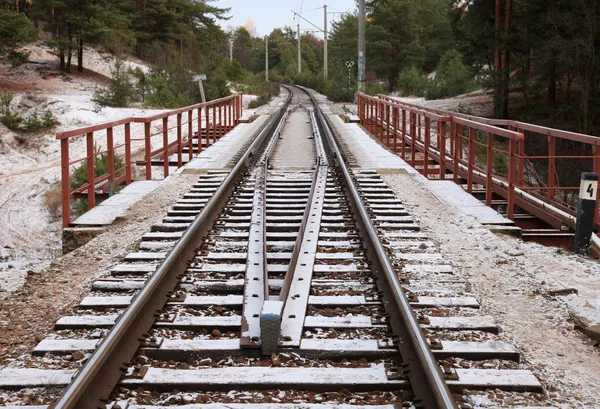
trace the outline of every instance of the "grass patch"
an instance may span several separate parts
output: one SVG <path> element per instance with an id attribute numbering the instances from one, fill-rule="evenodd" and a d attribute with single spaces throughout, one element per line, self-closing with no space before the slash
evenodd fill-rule
<path id="1" fill-rule="evenodd" d="M 61 217 L 62 201 L 62 196 L 61 181 L 54 184 L 45 192 L 43 197 L 44 203 L 50 214 L 54 219 Z"/>
<path id="2" fill-rule="evenodd" d="M 57 124 L 57 120 L 49 110 L 34 112 L 31 116 L 24 118 L 10 108 L 10 105 L 15 95 L 7 91 L 5 91 L 0 94 L 0 122 L 9 129 L 15 132 L 26 133 L 37 133 L 51 128 Z M 20 144 L 25 145 L 28 143 L 28 138 L 18 137 L 17 140 Z"/>

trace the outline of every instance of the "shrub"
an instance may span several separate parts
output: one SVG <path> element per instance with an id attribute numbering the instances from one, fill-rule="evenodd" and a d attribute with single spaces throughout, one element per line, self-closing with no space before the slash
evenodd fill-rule
<path id="1" fill-rule="evenodd" d="M 57 218 L 61 216 L 62 196 L 61 183 L 59 182 L 51 186 L 49 190 L 44 193 L 44 202 L 48 210 L 53 218 Z"/>
<path id="2" fill-rule="evenodd" d="M 222 98 L 231 95 L 231 90 L 229 86 L 228 81 L 225 74 L 221 72 L 217 71 L 211 74 L 208 79 L 204 84 L 205 94 L 207 101 Z"/>
<path id="3" fill-rule="evenodd" d="M 30 53 L 25 52 L 21 52 L 13 50 L 14 51 L 9 52 L 7 56 L 7 60 L 11 65 L 14 68 L 18 67 L 28 62 L 29 54 Z"/>
<path id="4" fill-rule="evenodd" d="M 429 81 L 423 73 L 419 69 L 414 66 L 403 68 L 398 77 L 397 88 L 403 96 L 416 96 L 420 97 L 426 95 L 429 85 Z"/>
<path id="5" fill-rule="evenodd" d="M 96 89 L 91 100 L 100 108 L 107 107 L 126 107 L 130 105 L 130 103 L 136 100 L 136 92 L 131 77 L 131 73 L 124 68 L 124 60 L 120 58 L 117 58 L 111 73 L 112 77 L 110 80 L 108 87 Z"/>
<path id="6" fill-rule="evenodd" d="M 39 116 L 38 112 L 34 112 L 32 115 L 25 119 L 17 113 L 12 111 L 10 105 L 14 96 L 11 92 L 5 91 L 0 96 L 0 122 L 12 131 L 19 132 L 36 132 L 51 128 L 56 124 L 56 119 L 49 110 L 43 111 L 43 115 Z M 16 139 L 22 143 L 26 143 L 26 139 Z"/>
<path id="7" fill-rule="evenodd" d="M 374 82 L 376 83 L 368 83 L 366 84 L 365 93 L 369 95 L 374 95 L 386 93 L 386 89 L 385 89 L 384 85 L 378 82 Z"/>
<path id="8" fill-rule="evenodd" d="M 76 189 L 88 183 L 87 180 L 87 174 L 88 170 L 87 161 L 83 161 L 80 165 L 73 170 L 70 180 L 70 185 L 72 190 Z M 94 164 L 94 177 L 97 178 L 108 173 L 108 153 L 104 153 L 99 156 L 96 156 Z M 73 205 L 73 212 L 75 216 L 79 216 L 86 212 L 88 207 L 87 199 L 77 199 Z M 124 167 L 125 163 L 121 156 L 114 153 L 114 170 Z M 114 173 L 116 178 L 121 177 L 124 171 Z M 101 199 L 97 202 L 100 203 Z"/>
<path id="9" fill-rule="evenodd" d="M 269 103 L 271 100 L 271 98 L 267 96 L 259 96 L 259 97 L 249 102 L 248 107 L 250 109 L 258 108 L 259 107 Z"/>
<path id="10" fill-rule="evenodd" d="M 168 82 L 166 76 L 161 72 L 157 72 L 152 74 L 148 87 L 149 93 L 146 99 L 147 105 L 158 108 L 176 108 L 191 105 L 193 101 L 189 95 L 184 93 L 180 93 L 173 89 Z"/>
<path id="11" fill-rule="evenodd" d="M 18 131 L 23 119 L 21 116 L 13 112 L 10 108 L 10 103 L 12 102 L 14 95 L 8 91 L 5 91 L 0 94 L 0 122 L 8 128 L 14 131 Z"/>
<path id="12" fill-rule="evenodd" d="M 57 123 L 56 119 L 50 111 L 46 109 L 40 117 L 37 112 L 25 119 L 22 129 L 28 132 L 36 132 L 48 129 L 52 127 Z"/>
<path id="13" fill-rule="evenodd" d="M 442 57 L 436 69 L 436 76 L 428 92 L 427 97 L 432 99 L 455 96 L 467 92 L 473 88 L 473 84 L 472 75 L 462 61 L 462 56 L 457 50 L 448 50 Z"/>
<path id="14" fill-rule="evenodd" d="M 88 170 L 87 161 L 83 161 L 80 165 L 73 170 L 70 184 L 72 190 L 76 189 L 86 184 L 87 184 L 87 174 Z M 95 157 L 94 166 L 94 177 L 97 178 L 108 173 L 108 152 Z M 114 153 L 114 166 L 115 170 L 124 167 L 125 163 L 121 156 Z M 123 172 L 119 172 L 115 174 L 115 178 L 121 177 Z M 95 152 L 99 152 L 97 148 Z"/>

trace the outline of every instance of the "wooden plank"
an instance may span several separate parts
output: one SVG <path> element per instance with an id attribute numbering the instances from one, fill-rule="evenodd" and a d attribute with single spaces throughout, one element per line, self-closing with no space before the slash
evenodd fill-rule
<path id="1" fill-rule="evenodd" d="M 480 306 L 476 299 L 473 297 L 440 297 L 418 296 L 416 302 L 411 301 L 411 305 L 418 308 L 435 307 L 453 307 L 457 306 L 471 308 L 479 308 Z"/>
<path id="2" fill-rule="evenodd" d="M 158 264 L 120 264 L 111 268 L 111 275 L 130 275 L 151 273 L 155 272 L 158 267 Z"/>
<path id="3" fill-rule="evenodd" d="M 459 379 L 457 380 L 448 380 L 447 383 L 450 388 L 455 387 L 474 389 L 498 389 L 522 392 L 543 392 L 543 388 L 541 384 L 531 371 L 525 370 L 507 370 L 485 369 L 456 369 Z"/>
<path id="4" fill-rule="evenodd" d="M 438 360 L 448 357 L 458 357 L 466 359 L 478 360 L 489 359 L 499 359 L 512 360 L 518 362 L 520 361 L 520 354 L 516 347 L 508 342 L 498 341 L 468 342 L 464 341 L 451 341 L 441 340 L 442 349 L 435 349 L 432 351 Z"/>
<path id="5" fill-rule="evenodd" d="M 63 354 L 70 354 L 77 351 L 91 351 L 95 350 L 100 340 L 96 339 L 50 339 L 46 338 L 39 343 L 35 348 L 32 355 L 42 355 L 46 353 Z"/>
<path id="6" fill-rule="evenodd" d="M 37 387 L 64 386 L 70 384 L 72 376 L 77 372 L 74 370 L 51 370 L 31 368 L 6 368 L 0 368 L 0 389 L 16 389 Z"/>
<path id="7" fill-rule="evenodd" d="M 267 388 L 272 389 L 288 387 L 314 389 L 338 389 L 347 387 L 353 390 L 378 389 L 395 389 L 409 387 L 407 380 L 388 380 L 383 365 L 378 364 L 369 368 L 319 368 L 291 367 L 287 368 L 269 367 L 233 367 L 185 370 L 178 370 L 158 368 L 149 368 L 145 375 L 142 379 L 123 379 L 119 385 L 131 387 L 180 388 L 201 388 L 207 390 L 234 388 Z"/>
<path id="8" fill-rule="evenodd" d="M 494 318 L 490 316 L 480 316 L 476 317 L 427 317 L 429 324 L 422 324 L 422 327 L 430 329 L 457 330 L 480 330 L 494 333 L 498 333 L 499 327 L 495 322 Z"/>

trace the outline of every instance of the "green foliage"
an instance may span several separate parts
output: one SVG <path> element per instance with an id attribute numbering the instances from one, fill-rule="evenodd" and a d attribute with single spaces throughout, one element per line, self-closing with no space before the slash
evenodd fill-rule
<path id="1" fill-rule="evenodd" d="M 231 90 L 225 73 L 218 71 L 212 74 L 207 80 L 204 84 L 206 99 L 208 100 L 212 100 L 225 97 L 231 95 Z"/>
<path id="2" fill-rule="evenodd" d="M 155 71 L 150 75 L 149 88 L 149 93 L 145 101 L 147 105 L 156 108 L 176 108 L 191 105 L 193 101 L 189 95 L 185 93 L 177 91 L 176 87 L 167 80 L 169 74 L 159 71 Z"/>
<path id="3" fill-rule="evenodd" d="M 87 161 L 83 161 L 80 165 L 75 168 L 72 172 L 70 180 L 71 189 L 74 190 L 88 183 L 88 168 Z M 109 173 L 108 163 L 108 153 L 104 153 L 95 157 L 94 164 L 94 178 L 98 178 Z M 88 203 L 87 199 L 78 199 L 73 204 L 73 214 L 77 217 L 88 211 Z M 125 162 L 121 156 L 114 153 L 114 168 L 115 170 L 123 168 L 125 166 Z M 115 173 L 115 178 L 119 178 L 124 174 L 124 170 Z M 98 153 L 98 148 L 96 147 L 94 152 Z M 98 203 L 103 202 L 100 199 Z"/>
<path id="4" fill-rule="evenodd" d="M 427 94 L 427 98 L 434 99 L 455 96 L 469 91 L 473 89 L 473 84 L 472 75 L 462 61 L 462 56 L 457 50 L 448 50 L 442 57 L 436 71 L 436 75 L 431 85 Z"/>
<path id="5" fill-rule="evenodd" d="M 14 50 L 13 50 L 8 53 L 7 58 L 8 61 L 11 65 L 14 68 L 18 67 L 28 62 L 29 54 L 28 52 L 21 52 Z"/>
<path id="6" fill-rule="evenodd" d="M 38 112 L 34 112 L 30 117 L 25 118 L 23 127 L 21 128 L 26 132 L 37 132 L 45 130 L 51 128 L 56 124 L 57 120 L 49 110 L 45 110 L 41 115 L 38 115 Z"/>
<path id="7" fill-rule="evenodd" d="M 242 66 L 237 60 L 229 61 L 230 60 L 225 60 L 226 67 L 224 68 L 225 72 L 226 78 L 230 81 L 238 83 L 238 82 L 242 82 L 247 75 L 247 73 Z"/>
<path id="8" fill-rule="evenodd" d="M 20 45 L 35 40 L 37 36 L 37 30 L 29 19 L 24 14 L 8 9 L 0 8 L 0 54 L 7 53 Z"/>
<path id="9" fill-rule="evenodd" d="M 249 102 L 248 107 L 250 109 L 258 108 L 259 107 L 269 103 L 272 99 L 270 97 L 260 96 L 259 97 Z"/>
<path id="10" fill-rule="evenodd" d="M 0 94 L 0 122 L 8 128 L 16 132 L 39 132 L 53 127 L 56 123 L 56 119 L 49 110 L 43 111 L 41 114 L 36 111 L 31 116 L 24 118 L 17 113 L 12 111 L 10 107 L 13 98 L 13 94 L 7 91 Z"/>
<path id="11" fill-rule="evenodd" d="M 80 165 L 75 168 L 72 172 L 70 180 L 71 189 L 74 190 L 88 183 L 88 168 L 87 161 L 83 161 Z M 103 153 L 95 157 L 94 166 L 94 177 L 98 178 L 109 173 L 108 164 L 108 160 L 109 158 L 108 153 Z M 115 153 L 114 154 L 114 169 L 116 170 L 124 167 L 125 165 L 123 158 Z M 116 178 L 121 177 L 124 171 L 115 173 Z M 98 153 L 99 149 L 96 147 L 94 152 Z"/>
<path id="12" fill-rule="evenodd" d="M 14 131 L 18 130 L 20 125 L 23 120 L 18 114 L 12 112 L 10 108 L 10 104 L 14 96 L 13 94 L 8 91 L 5 91 L 0 94 L 0 122 L 8 128 Z"/>
<path id="13" fill-rule="evenodd" d="M 425 96 L 429 87 L 429 81 L 425 75 L 420 70 L 414 66 L 403 68 L 398 77 L 397 88 L 403 96 L 414 96 L 421 97 Z"/>
<path id="14" fill-rule="evenodd" d="M 118 57 L 112 70 L 112 75 L 108 86 L 104 88 L 100 88 L 95 91 L 91 100 L 97 105 L 98 108 L 109 107 L 126 107 L 136 100 L 136 91 L 133 84 L 130 72 L 124 68 L 124 61 Z"/>

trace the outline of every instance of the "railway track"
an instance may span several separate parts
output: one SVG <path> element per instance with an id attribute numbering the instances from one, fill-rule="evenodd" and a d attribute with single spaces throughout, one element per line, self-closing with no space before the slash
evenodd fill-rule
<path id="1" fill-rule="evenodd" d="M 454 278 L 449 265 L 376 171 L 349 168 L 325 115 L 306 91 L 290 87 L 287 104 L 270 119 L 230 171 L 213 171 L 199 176 L 197 184 L 170 209 L 164 220 L 143 237 L 138 249 L 92 285 L 91 293 L 69 314 L 55 324 L 55 332 L 38 344 L 30 357 L 0 370 L 0 397 L 5 405 L 49 405 L 54 408 L 157 408 L 186 405 L 186 409 L 255 408 L 284 409 L 390 409 L 398 407 L 447 408 L 473 408 L 466 397 L 473 391 L 495 390 L 514 395 L 515 406 L 538 406 L 543 387 L 533 374 L 521 365 L 519 351 L 499 334 L 499 325 L 480 312 L 480 305 L 469 292 L 468 283 Z M 279 150 L 291 145 L 310 150 L 310 166 L 299 166 Z"/>

